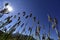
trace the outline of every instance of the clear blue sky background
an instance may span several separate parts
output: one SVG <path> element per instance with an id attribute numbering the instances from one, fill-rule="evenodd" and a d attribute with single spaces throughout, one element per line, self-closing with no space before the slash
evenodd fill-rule
<path id="1" fill-rule="evenodd" d="M 12 13 L 13 13 L 13 15 L 19 12 L 22 13 L 24 11 L 26 11 L 27 15 L 28 13 L 29 15 L 31 10 L 33 14 L 33 16 L 36 16 L 38 21 L 39 18 L 40 22 L 40 25 L 43 25 L 44 23 L 46 32 L 47 34 L 48 30 L 48 21 L 47 14 L 49 14 L 53 17 L 52 18 L 56 17 L 58 21 L 58 28 L 59 28 L 58 32 L 60 29 L 59 25 L 60 27 L 60 17 L 59 19 L 60 15 L 60 0 L 0 0 L 0 8 L 2 8 L 4 3 L 7 2 L 11 3 L 12 6 L 14 10 Z M 51 38 L 55 38 L 53 39 L 57 40 L 57 36 L 55 31 L 54 30 L 53 31 L 51 26 L 51 28 Z M 43 32 L 42 33 L 42 28 L 41 31 L 41 36 Z M 24 21 L 23 17 L 22 20 Z M 27 25 L 30 26 L 30 25 L 31 24 Z M 16 29 L 19 30 L 19 29 L 20 28 Z M 3 18 L 4 18 L 4 17 L 3 16 Z M 13 20 L 14 20 L 14 19 L 13 18 Z M 15 21 L 16 23 L 16 20 Z M 14 22 L 13 21 L 13 23 L 14 23 Z M 27 33 L 28 33 L 28 32 L 27 31 Z"/>

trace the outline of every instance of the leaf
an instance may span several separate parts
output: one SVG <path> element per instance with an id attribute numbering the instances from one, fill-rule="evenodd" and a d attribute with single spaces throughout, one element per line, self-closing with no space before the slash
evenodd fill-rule
<path id="1" fill-rule="evenodd" d="M 12 21 L 11 19 L 8 23 L 8 24 L 12 22 Z"/>
<path id="2" fill-rule="evenodd" d="M 27 19 L 28 18 L 28 14 L 25 18 Z"/>
<path id="3" fill-rule="evenodd" d="M 52 24 L 52 28 L 54 29 L 56 27 L 55 24 Z"/>
<path id="4" fill-rule="evenodd" d="M 57 20 L 58 19 L 54 18 L 54 24 L 58 24 Z"/>
<path id="5" fill-rule="evenodd" d="M 26 14 L 25 10 L 23 13 L 23 16 L 27 15 Z"/>
<path id="6" fill-rule="evenodd" d="M 18 22 L 20 19 L 20 17 L 18 17 Z"/>
<path id="7" fill-rule="evenodd" d="M 16 15 L 14 15 L 14 18 L 16 18 Z"/>
<path id="8" fill-rule="evenodd" d="M 51 19 L 50 15 L 48 15 L 48 19 L 51 23 L 52 21 L 52 17 Z"/>
<path id="9" fill-rule="evenodd" d="M 35 35 L 40 36 L 40 28 L 41 30 L 40 26 L 37 26 L 35 31 Z"/>
<path id="10" fill-rule="evenodd" d="M 16 28 L 12 28 L 10 32 L 10 35 L 14 30 L 15 32 Z"/>
<path id="11" fill-rule="evenodd" d="M 43 33 L 42 40 L 45 40 L 45 35 Z"/>
<path id="12" fill-rule="evenodd" d="M 20 15 L 20 13 L 17 14 Z"/>
<path id="13" fill-rule="evenodd" d="M 24 26 L 24 22 L 21 26 L 22 28 Z"/>
<path id="14" fill-rule="evenodd" d="M 33 17 L 34 23 L 36 21 L 36 17 Z"/>
<path id="15" fill-rule="evenodd" d="M 6 9 L 1 10 L 0 13 L 4 14 L 8 14 L 8 12 L 9 14 L 8 9 L 4 8 Z"/>
<path id="16" fill-rule="evenodd" d="M 40 24 L 40 21 L 38 19 L 37 24 Z"/>
<path id="17" fill-rule="evenodd" d="M 5 6 L 9 5 L 9 3 L 5 3 Z"/>
<path id="18" fill-rule="evenodd" d="M 30 26 L 28 30 L 31 31 L 32 29 Z"/>
<path id="19" fill-rule="evenodd" d="M 4 27 L 6 25 L 7 25 L 13 21 L 11 20 L 7 21 L 6 22 L 2 24 L 2 26 L 0 26 L 0 28 Z"/>
<path id="20" fill-rule="evenodd" d="M 32 31 L 32 28 L 30 26 L 28 30 L 30 31 L 30 35 Z"/>
<path id="21" fill-rule="evenodd" d="M 32 13 L 28 16 L 32 17 Z"/>
<path id="22" fill-rule="evenodd" d="M 20 21 L 17 23 L 19 27 L 20 24 L 22 22 Z"/>
<path id="23" fill-rule="evenodd" d="M 10 18 L 14 17 L 12 16 L 7 16 L 9 17 L 5 18 L 5 20 L 10 20 Z"/>

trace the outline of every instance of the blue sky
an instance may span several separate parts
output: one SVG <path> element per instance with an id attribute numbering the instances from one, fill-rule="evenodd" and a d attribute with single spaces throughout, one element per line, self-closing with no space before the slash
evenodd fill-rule
<path id="1" fill-rule="evenodd" d="M 34 17 L 35 16 L 36 16 L 38 21 L 39 18 L 41 27 L 44 23 L 45 27 L 46 33 L 48 32 L 48 19 L 47 14 L 50 14 L 52 18 L 56 17 L 58 21 L 58 29 L 59 27 L 60 28 L 59 26 L 60 26 L 60 17 L 59 19 L 60 15 L 60 0 L 0 0 L 0 6 L 1 9 L 3 6 L 4 5 L 1 5 L 2 4 L 6 3 L 4 2 L 9 2 L 13 8 L 13 12 L 12 10 L 11 15 L 13 14 L 14 15 L 19 12 L 22 13 L 24 11 L 26 11 L 27 16 L 29 13 L 30 15 L 31 10 Z M 57 40 L 57 36 L 56 33 L 52 28 L 51 26 L 51 38 L 55 38 L 53 39 Z M 20 19 L 23 20 L 25 22 L 26 22 L 24 18 L 24 17 Z M 33 22 L 29 22 L 31 23 L 26 26 L 31 26 L 29 25 Z M 41 31 L 41 36 L 43 32 L 42 33 L 42 28 Z M 22 28 L 18 28 L 17 30 L 21 29 Z M 7 16 L 7 15 L 6 14 L 6 16 Z M 9 16 L 9 15 L 8 14 L 8 16 Z M 4 18 L 4 17 L 3 16 L 3 18 Z M 14 20 L 14 19 L 13 18 L 13 20 Z M 28 20 L 29 20 L 29 19 L 28 18 Z M 16 20 L 15 21 L 16 23 Z M 13 21 L 13 23 L 14 23 L 14 22 Z M 35 26 L 35 25 L 34 24 L 34 26 Z M 34 28 L 35 30 L 35 27 Z M 27 33 L 28 33 L 28 32 L 27 31 Z M 59 30 L 58 31 L 60 30 L 60 29 Z"/>

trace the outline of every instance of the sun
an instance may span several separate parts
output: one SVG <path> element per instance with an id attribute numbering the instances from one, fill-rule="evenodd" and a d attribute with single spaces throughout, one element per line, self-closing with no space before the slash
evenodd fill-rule
<path id="1" fill-rule="evenodd" d="M 9 12 L 13 11 L 13 8 L 9 5 L 5 8 L 7 8 Z"/>

